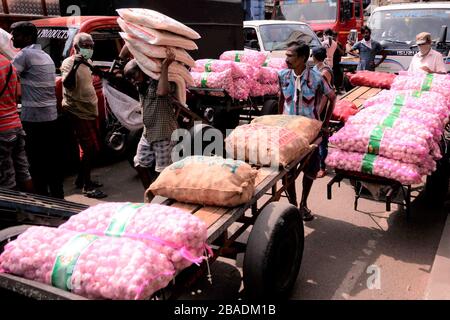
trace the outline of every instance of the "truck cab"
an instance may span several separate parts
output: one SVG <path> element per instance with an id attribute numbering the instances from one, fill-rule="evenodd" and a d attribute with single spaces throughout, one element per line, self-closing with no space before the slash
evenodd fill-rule
<path id="1" fill-rule="evenodd" d="M 434 49 L 442 53 L 447 67 L 447 71 L 450 71 L 450 58 L 448 57 L 450 45 L 450 32 L 443 32 L 443 26 L 450 28 L 450 2 L 434 2 L 432 3 L 416 3 L 391 5 L 379 7 L 374 10 L 368 21 L 368 25 L 372 30 L 372 38 L 381 43 L 388 55 L 386 59 L 377 69 L 377 71 L 396 73 L 407 70 L 413 57 L 418 51 L 415 41 L 416 35 L 421 32 L 429 32 L 432 36 Z"/>
<path id="2" fill-rule="evenodd" d="M 296 21 L 260 20 L 256 20 L 254 21 L 244 21 L 244 47 L 247 49 L 251 49 L 267 53 L 270 57 L 285 58 L 285 52 L 289 43 L 293 41 L 304 41 L 312 48 L 319 46 L 321 46 L 320 40 L 308 24 Z"/>
<path id="3" fill-rule="evenodd" d="M 364 23 L 364 17 L 363 12 L 366 2 L 362 0 L 305 0 L 299 1 L 283 0 L 275 1 L 272 15 L 272 19 L 277 20 L 287 20 L 304 22 L 309 24 L 316 33 L 323 31 L 329 28 L 338 32 L 338 41 L 345 46 L 348 35 L 352 29 L 360 30 Z"/>

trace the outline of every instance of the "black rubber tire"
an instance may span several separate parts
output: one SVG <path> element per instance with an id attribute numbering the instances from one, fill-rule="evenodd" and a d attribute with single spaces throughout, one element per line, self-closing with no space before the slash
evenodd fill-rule
<path id="1" fill-rule="evenodd" d="M 210 156 L 204 154 L 205 149 L 208 145 L 211 142 L 207 141 L 203 141 L 204 134 L 209 130 L 214 130 L 214 127 L 211 126 L 206 124 L 197 124 L 192 127 L 189 132 L 190 133 L 191 143 L 191 154 L 192 156 L 196 155 L 201 156 Z M 202 139 L 202 145 L 201 150 L 195 150 L 195 139 Z"/>
<path id="2" fill-rule="evenodd" d="M 29 228 L 33 226 L 29 225 L 20 225 L 18 226 L 11 227 L 1 230 L 0 231 L 0 252 L 1 254 L 4 250 L 4 246 L 10 241 L 15 240 L 18 236 L 24 232 Z"/>
<path id="3" fill-rule="evenodd" d="M 295 206 L 288 204 L 277 202 L 269 204 L 261 213 L 256 221 L 250 234 L 244 259 L 243 270 L 243 279 L 246 297 L 251 300 L 260 299 L 276 299 L 278 300 L 287 299 L 296 281 L 300 267 L 303 254 L 304 242 L 304 228 L 300 212 Z"/>
<path id="4" fill-rule="evenodd" d="M 275 115 L 279 113 L 278 111 L 279 105 L 278 101 L 272 99 L 270 100 L 265 101 L 261 110 L 261 116 L 270 115 Z"/>

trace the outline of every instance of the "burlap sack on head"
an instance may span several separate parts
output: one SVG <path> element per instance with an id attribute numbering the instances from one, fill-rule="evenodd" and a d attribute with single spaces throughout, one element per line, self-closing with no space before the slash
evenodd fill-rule
<path id="1" fill-rule="evenodd" d="M 261 124 L 265 125 L 270 126 L 282 127 L 293 131 L 311 143 L 318 137 L 320 130 L 322 126 L 322 122 L 312 119 L 307 118 L 302 116 L 280 115 L 268 115 L 266 116 L 262 116 L 255 118 L 252 122 L 252 124 Z"/>
<path id="2" fill-rule="evenodd" d="M 280 127 L 257 124 L 250 124 L 237 127 L 225 140 L 227 154 L 231 157 L 236 159 L 243 160 L 256 165 L 280 167 L 279 166 L 286 166 L 299 157 L 309 148 L 309 144 L 307 140 L 297 134 L 293 131 Z"/>
<path id="3" fill-rule="evenodd" d="M 246 203 L 252 198 L 255 188 L 255 179 L 258 172 L 245 162 L 217 157 L 192 156 L 177 162 L 166 168 L 149 188 L 145 196 L 158 195 L 176 200 L 182 202 L 216 206 L 233 207 Z"/>

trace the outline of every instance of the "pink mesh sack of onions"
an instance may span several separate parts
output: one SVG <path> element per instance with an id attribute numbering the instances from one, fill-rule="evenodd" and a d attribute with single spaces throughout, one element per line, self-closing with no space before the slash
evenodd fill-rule
<path id="1" fill-rule="evenodd" d="M 266 61 L 267 55 L 264 53 L 258 51 L 252 50 L 241 50 L 239 51 L 227 51 L 223 53 L 220 57 L 220 60 L 225 60 L 230 61 L 247 63 L 255 67 L 259 67 L 263 66 L 264 62 Z"/>
<path id="2" fill-rule="evenodd" d="M 355 125 L 347 123 L 345 126 L 330 138 L 330 143 L 342 150 L 348 151 L 366 153 L 364 152 L 375 153 L 387 158 L 415 164 L 423 164 L 427 170 L 432 170 L 430 168 L 432 161 L 441 157 L 438 145 L 431 139 L 429 132 L 420 129 L 413 124 L 405 123 L 398 125 L 396 129 L 390 128 L 385 128 L 381 129 L 377 124 Z M 413 130 L 414 134 L 407 133 L 408 128 Z"/>
<path id="3" fill-rule="evenodd" d="M 191 72 L 194 83 L 195 86 L 201 88 L 220 89 L 224 89 L 232 98 L 237 99 L 247 99 L 249 95 L 250 91 L 250 85 L 248 80 L 244 78 L 234 79 L 232 77 L 232 70 L 227 70 L 222 72 Z"/>
<path id="4" fill-rule="evenodd" d="M 109 203 L 93 206 L 74 216 L 58 228 L 81 232 L 86 232 L 104 235 L 117 236 L 142 240 L 150 247 L 167 256 L 177 270 L 181 270 L 189 266 L 193 263 L 200 263 L 206 247 L 207 228 L 204 222 L 191 214 L 180 209 L 154 204 Z"/>
<path id="5" fill-rule="evenodd" d="M 408 74 L 404 75 L 402 74 L 396 77 L 391 87 L 391 90 L 413 90 L 421 92 L 431 91 L 432 92 L 436 92 L 442 94 L 446 99 L 446 104 L 450 99 L 450 76 L 447 75 L 433 74 L 415 73 L 413 74 Z"/>
<path id="6" fill-rule="evenodd" d="M 388 106 L 392 106 L 398 97 L 402 96 L 404 100 L 404 105 L 408 108 L 438 115 L 442 122 L 445 123 L 448 121 L 450 105 L 446 103 L 445 97 L 441 94 L 436 92 L 421 92 L 420 95 L 416 92 L 412 90 L 383 90 L 375 96 L 366 100 L 364 103 L 364 108 L 368 108 L 375 105 L 383 104 Z"/>
<path id="7" fill-rule="evenodd" d="M 262 66 L 265 67 L 276 69 L 277 71 L 288 68 L 286 62 L 284 58 L 279 58 L 267 57 L 266 61 L 264 62 Z"/>
<path id="8" fill-rule="evenodd" d="M 328 156 L 326 160 L 326 164 L 331 167 L 343 170 L 357 172 L 361 172 L 382 177 L 396 180 L 403 184 L 407 185 L 421 183 L 421 173 L 419 168 L 413 164 L 409 164 L 379 156 L 369 155 L 361 153 L 348 152 L 333 148 L 330 148 Z"/>
<path id="9" fill-rule="evenodd" d="M 444 129 L 446 122 L 440 119 L 438 114 L 431 113 L 409 108 L 407 105 L 399 109 L 398 117 L 394 123 L 394 127 L 398 127 L 402 123 L 406 121 L 409 125 L 414 124 L 420 126 L 423 131 L 424 128 L 431 133 L 432 138 L 439 141 Z M 392 109 L 392 105 L 382 104 L 377 104 L 363 110 L 348 121 L 351 124 L 370 124 L 383 122 L 383 119 L 390 115 Z M 406 132 L 413 134 L 416 130 L 416 128 L 411 128 Z"/>
<path id="10" fill-rule="evenodd" d="M 262 84 L 278 84 L 279 80 L 278 77 L 278 73 L 276 69 L 268 67 L 262 67 L 257 69 L 257 71 L 255 75 L 256 77 L 256 81 L 257 81 Z"/>
<path id="11" fill-rule="evenodd" d="M 91 299 L 114 299 L 127 300 L 148 299 L 158 290 L 167 286 L 172 279 L 174 274 L 173 266 L 167 258 L 142 242 L 126 238 L 102 237 L 74 232 L 68 230 L 44 227 L 31 227 L 16 239 L 5 246 L 5 250 L 0 257 L 0 267 L 4 272 L 54 286 Z"/>
<path id="12" fill-rule="evenodd" d="M 244 78 L 253 79 L 256 69 L 250 65 L 246 63 L 241 63 L 230 61 L 210 59 L 201 59 L 195 61 L 195 66 L 191 68 L 191 71 L 196 72 L 221 72 L 231 70 L 231 75 L 233 79 L 240 78 Z"/>
<path id="13" fill-rule="evenodd" d="M 278 83 L 272 84 L 263 84 L 256 82 L 254 83 L 253 83 L 250 89 L 250 96 L 253 97 L 258 97 L 268 95 L 278 95 L 280 90 Z"/>

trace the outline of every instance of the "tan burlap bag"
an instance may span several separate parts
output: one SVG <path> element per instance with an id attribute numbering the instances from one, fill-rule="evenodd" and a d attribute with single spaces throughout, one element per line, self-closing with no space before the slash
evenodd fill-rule
<path id="1" fill-rule="evenodd" d="M 282 127 L 269 126 L 258 124 L 251 124 L 237 127 L 225 140 L 228 156 L 236 159 L 246 161 L 252 164 L 266 166 L 275 166 L 273 167 L 285 166 L 300 157 L 309 147 L 308 141 L 291 130 L 286 129 Z"/>
<path id="2" fill-rule="evenodd" d="M 182 202 L 216 206 L 233 207 L 246 203 L 252 198 L 255 188 L 255 179 L 258 172 L 245 162 L 217 157 L 192 156 L 177 162 L 166 168 L 149 188 L 146 193 L 147 198 L 151 198 L 152 195 L 158 195 L 176 200 Z"/>
<path id="3" fill-rule="evenodd" d="M 269 126 L 283 127 L 293 131 L 311 143 L 318 137 L 320 130 L 322 126 L 322 122 L 317 120 L 311 119 L 301 116 L 279 115 L 269 115 L 265 116 L 261 116 L 256 118 L 252 121 L 252 124 L 261 124 Z"/>

